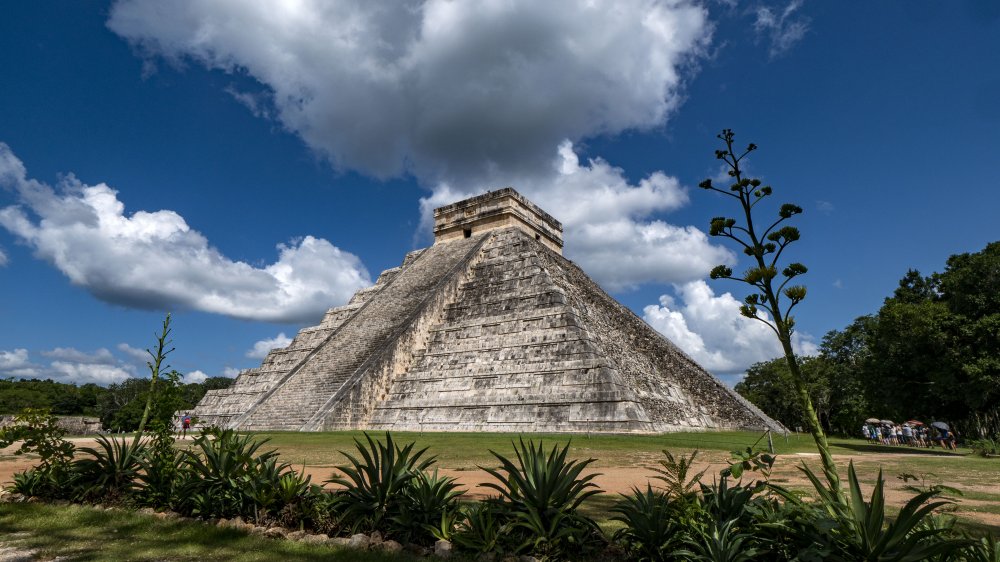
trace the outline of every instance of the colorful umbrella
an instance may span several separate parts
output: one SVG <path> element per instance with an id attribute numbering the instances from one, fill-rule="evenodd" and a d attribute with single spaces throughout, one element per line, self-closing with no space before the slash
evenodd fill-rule
<path id="1" fill-rule="evenodd" d="M 920 421 L 916 420 L 910 420 L 905 423 L 912 425 L 924 425 L 924 423 Z"/>

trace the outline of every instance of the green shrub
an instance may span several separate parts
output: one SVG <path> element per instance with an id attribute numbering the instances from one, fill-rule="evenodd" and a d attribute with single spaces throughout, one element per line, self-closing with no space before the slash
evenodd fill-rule
<path id="1" fill-rule="evenodd" d="M 285 528 L 308 527 L 317 532 L 332 535 L 340 534 L 343 524 L 341 513 L 345 496 L 325 490 L 321 485 L 311 484 L 306 492 L 300 496 L 295 501 L 285 504 L 275 517 L 277 523 Z"/>
<path id="2" fill-rule="evenodd" d="M 70 463 L 75 452 L 75 446 L 64 439 L 66 431 L 57 425 L 57 418 L 51 415 L 47 409 L 25 409 L 21 414 L 15 417 L 14 423 L 0 430 L 0 448 L 5 448 L 19 441 L 21 445 L 13 454 L 18 455 L 32 453 L 39 456 L 39 462 L 37 466 L 21 474 L 19 480 L 15 474 L 14 490 L 26 495 L 54 499 L 70 498 L 73 494 L 76 479 Z"/>
<path id="3" fill-rule="evenodd" d="M 178 504 L 176 493 L 176 488 L 184 456 L 176 449 L 173 434 L 169 426 L 158 419 L 151 424 L 152 436 L 145 454 L 141 460 L 142 468 L 138 478 L 138 488 L 135 495 L 137 503 L 150 507 L 176 509 Z"/>
<path id="4" fill-rule="evenodd" d="M 972 440 L 967 444 L 973 451 L 976 454 L 983 457 L 994 455 L 1000 455 L 1000 439 L 984 438 L 977 440 Z"/>
<path id="5" fill-rule="evenodd" d="M 5 448 L 19 441 L 21 445 L 13 454 L 18 455 L 33 453 L 39 455 L 39 463 L 38 468 L 43 470 L 55 465 L 69 465 L 75 451 L 75 446 L 64 439 L 66 431 L 57 424 L 58 419 L 49 413 L 49 409 L 32 409 L 28 408 L 16 417 L 11 425 L 0 429 L 0 448 Z"/>
<path id="6" fill-rule="evenodd" d="M 595 521 L 576 511 L 583 501 L 600 492 L 592 481 L 596 474 L 581 476 L 582 471 L 596 459 L 566 461 L 569 444 L 560 449 L 555 445 L 547 455 L 541 442 L 536 445 L 532 440 L 526 445 L 522 438 L 515 446 L 516 462 L 491 451 L 501 464 L 499 469 L 480 467 L 500 482 L 482 484 L 500 493 L 498 500 L 512 521 L 511 530 L 519 532 L 521 543 L 516 547 L 516 551 L 528 551 L 543 558 L 553 557 L 558 559 L 576 556 L 591 550 L 603 542 L 603 536 Z"/>

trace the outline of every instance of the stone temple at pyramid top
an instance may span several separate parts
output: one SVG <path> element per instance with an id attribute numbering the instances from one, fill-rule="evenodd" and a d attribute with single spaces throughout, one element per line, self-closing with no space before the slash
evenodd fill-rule
<path id="1" fill-rule="evenodd" d="M 434 209 L 434 223 L 435 244 L 445 243 L 456 240 L 471 237 L 488 231 L 514 227 L 524 231 L 550 249 L 561 255 L 563 244 L 561 223 L 512 188 L 507 187 Z"/>
<path id="2" fill-rule="evenodd" d="M 270 351 L 259 367 L 243 371 L 230 388 L 208 392 L 192 413 L 202 424 L 245 430 L 342 430 L 649 433 L 717 429 L 785 429 L 713 376 L 633 312 L 614 299 L 562 254 L 562 226 L 558 221 L 509 187 L 435 209 L 434 245 L 407 253 L 399 266 L 382 271 L 374 286 L 359 290 L 349 302 L 329 309 L 318 325 L 303 328 L 287 347 Z"/>

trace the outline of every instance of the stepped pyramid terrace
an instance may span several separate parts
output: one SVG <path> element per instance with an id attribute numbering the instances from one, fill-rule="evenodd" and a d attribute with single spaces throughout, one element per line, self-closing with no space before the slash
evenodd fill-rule
<path id="1" fill-rule="evenodd" d="M 435 209 L 434 245 L 408 253 L 400 266 L 382 272 L 374 286 L 358 291 L 346 305 L 330 309 L 319 325 L 302 329 L 287 348 L 271 350 L 260 367 L 243 371 L 229 389 L 210 391 L 191 413 L 203 424 L 246 430 L 287 430 L 310 431 L 350 429 L 429 431 L 565 432 L 643 433 L 707 429 L 784 429 L 713 376 L 628 309 L 609 296 L 576 265 L 562 256 L 562 225 L 510 187 Z"/>

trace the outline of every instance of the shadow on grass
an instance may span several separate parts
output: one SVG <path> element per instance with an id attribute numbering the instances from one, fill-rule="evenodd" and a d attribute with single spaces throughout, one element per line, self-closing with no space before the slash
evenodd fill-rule
<path id="1" fill-rule="evenodd" d="M 991 524 L 974 519 L 967 515 L 961 513 L 957 514 L 957 527 L 967 532 L 976 537 L 985 537 L 990 535 L 995 536 L 1000 536 L 1000 525 Z"/>
<path id="2" fill-rule="evenodd" d="M 216 527 L 198 522 L 163 520 L 126 511 L 111 512 L 76 506 L 52 506 L 41 504 L 0 504 L 0 536 L 26 532 L 26 537 L 11 541 L 14 546 L 38 549 L 44 557 L 68 557 L 78 561 L 146 560 L 207 561 L 266 561 L 303 562 L 319 560 L 370 562 L 411 561 L 417 559 L 407 554 L 396 555 L 340 549 L 251 536 L 239 530 Z"/>
<path id="3" fill-rule="evenodd" d="M 838 443 L 835 447 L 865 453 L 901 454 L 961 458 L 967 456 L 967 453 L 962 453 L 955 451 L 949 451 L 934 449 L 920 448 L 901 446 L 893 446 L 870 444 Z"/>

